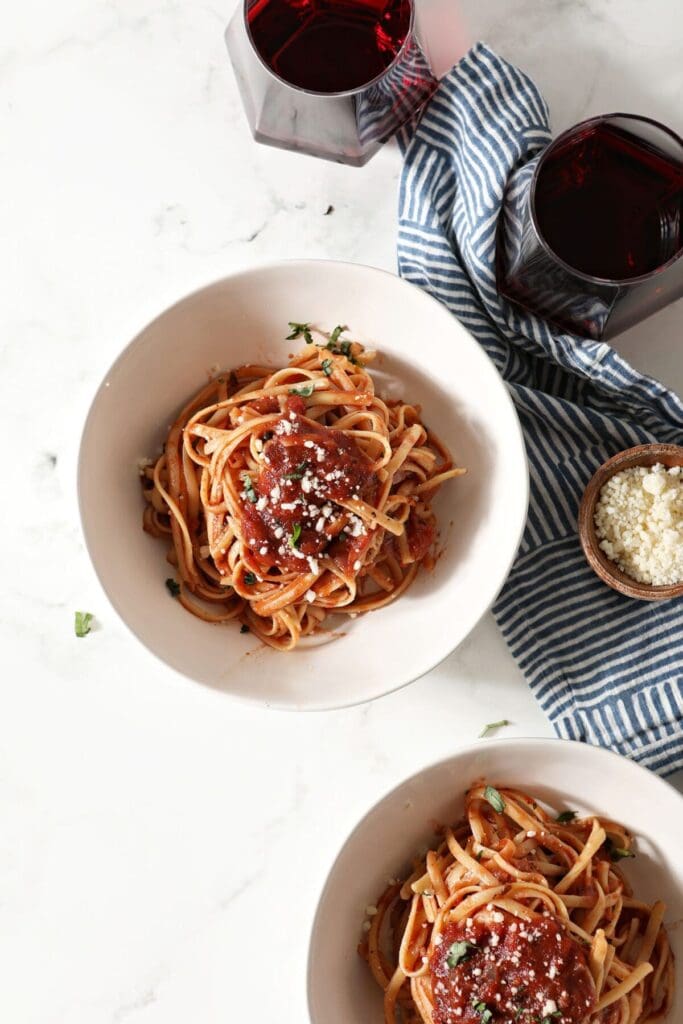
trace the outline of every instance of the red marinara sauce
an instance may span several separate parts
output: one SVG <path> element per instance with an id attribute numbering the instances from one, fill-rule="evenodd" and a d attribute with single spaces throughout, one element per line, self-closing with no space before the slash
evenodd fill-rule
<path id="1" fill-rule="evenodd" d="M 446 926 L 442 934 L 442 941 L 433 952 L 429 965 L 436 1024 L 513 1024 L 584 1024 L 594 1008 L 597 999 L 585 949 L 552 917 L 539 915 L 530 923 L 489 906 L 473 918 Z M 463 942 L 469 943 L 464 957 L 452 967 L 447 962 L 457 960 L 462 948 L 453 945 Z"/>
<path id="2" fill-rule="evenodd" d="M 247 539 L 254 557 L 266 570 L 271 567 L 298 572 L 317 571 L 317 557 L 328 552 L 344 570 L 352 571 L 370 542 L 370 535 L 360 519 L 337 504 L 353 497 L 372 502 L 376 489 L 376 478 L 370 461 L 354 440 L 339 430 L 320 425 L 305 417 L 305 404 L 300 397 L 288 398 L 284 412 L 266 437 L 263 450 L 264 461 L 257 480 L 253 481 L 253 490 L 242 493 L 242 503 Z"/>
<path id="3" fill-rule="evenodd" d="M 412 557 L 417 561 L 421 561 L 433 545 L 436 538 L 436 527 L 433 518 L 427 519 L 419 518 L 414 514 L 409 517 L 406 531 L 408 540 L 409 549 Z"/>

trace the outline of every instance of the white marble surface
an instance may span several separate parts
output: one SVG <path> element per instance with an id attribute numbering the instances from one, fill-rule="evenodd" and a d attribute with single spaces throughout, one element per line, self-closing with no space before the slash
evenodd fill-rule
<path id="1" fill-rule="evenodd" d="M 398 152 L 390 146 L 361 172 L 254 146 L 247 132 L 221 37 L 233 4 L 180 3 L 176 0 L 27 0 L 4 7 L 0 55 L 0 374 L 3 458 L 0 737 L 0 1016 L 17 1024 L 145 1024 L 251 1020 L 298 1024 L 306 1019 L 304 973 L 308 928 L 321 884 L 335 850 L 363 810 L 395 781 L 475 737 L 485 722 L 505 716 L 515 722 L 507 734 L 551 734 L 489 617 L 441 668 L 410 688 L 370 706 L 320 716 L 258 712 L 172 678 L 126 634 L 99 590 L 82 547 L 74 493 L 75 458 L 82 417 L 95 384 L 124 342 L 152 315 L 195 286 L 246 264 L 286 257 L 333 257 L 393 268 Z M 422 0 L 435 60 L 443 66 L 474 38 L 483 38 L 535 75 L 550 101 L 557 130 L 590 113 L 618 108 L 651 114 L 681 130 L 683 12 L 677 0 L 509 0 Z M 633 361 L 682 389 L 681 302 L 620 339 L 619 346 Z M 73 638 L 73 610 L 93 610 L 98 627 L 86 640 Z"/>

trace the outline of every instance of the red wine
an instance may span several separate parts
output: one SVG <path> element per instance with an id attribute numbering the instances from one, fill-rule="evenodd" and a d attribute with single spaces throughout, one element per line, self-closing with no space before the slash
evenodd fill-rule
<path id="1" fill-rule="evenodd" d="M 410 28 L 411 14 L 411 0 L 257 0 L 248 10 L 247 21 L 253 44 L 263 60 L 281 79 L 298 88 L 321 93 L 336 93 L 358 88 L 373 80 L 389 67 L 402 47 Z"/>
<path id="2" fill-rule="evenodd" d="M 573 134 L 550 154 L 539 174 L 535 197 L 535 213 L 540 233 L 555 254 L 574 269 L 591 276 L 611 280 L 627 280 L 653 271 L 669 260 L 683 246 L 683 219 L 681 212 L 683 189 L 683 166 L 641 139 L 609 123 L 597 123 L 580 135 Z"/>

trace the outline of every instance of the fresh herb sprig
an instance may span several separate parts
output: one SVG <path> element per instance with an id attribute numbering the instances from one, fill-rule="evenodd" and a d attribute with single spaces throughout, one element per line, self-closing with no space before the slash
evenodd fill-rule
<path id="1" fill-rule="evenodd" d="M 340 340 L 341 333 L 349 329 L 344 325 L 337 325 L 331 332 L 327 343 L 325 347 L 330 351 L 336 354 L 345 356 L 352 363 L 358 365 L 359 361 L 351 352 L 352 342 L 347 339 Z"/>
<path id="2" fill-rule="evenodd" d="M 567 824 L 573 822 L 577 816 L 577 812 L 573 810 L 567 810 L 560 813 L 556 818 L 556 822 L 562 824 Z"/>
<path id="3" fill-rule="evenodd" d="M 292 533 L 289 539 L 289 543 L 292 548 L 296 548 L 298 544 L 301 535 L 302 529 L 300 522 L 293 525 Z"/>
<path id="4" fill-rule="evenodd" d="M 294 340 L 302 336 L 303 336 L 307 344 L 313 344 L 313 338 L 311 332 L 311 324 L 307 323 L 287 322 L 291 332 L 286 338 L 286 340 Z"/>

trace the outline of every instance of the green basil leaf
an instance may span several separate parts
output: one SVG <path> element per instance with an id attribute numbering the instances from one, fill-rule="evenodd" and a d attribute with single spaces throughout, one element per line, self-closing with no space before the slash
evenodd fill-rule
<path id="1" fill-rule="evenodd" d="M 491 1010 L 487 1006 L 485 1002 L 481 1001 L 477 1001 L 476 996 L 472 1000 L 473 1009 L 480 1015 L 481 1024 L 488 1024 L 492 1020 L 493 1014 Z"/>
<path id="2" fill-rule="evenodd" d="M 493 786 L 487 785 L 484 792 L 484 797 L 497 813 L 503 813 L 505 809 L 505 801 L 497 789 Z"/>
<path id="3" fill-rule="evenodd" d="M 635 858 L 635 854 L 633 851 L 623 848 L 613 847 L 610 851 L 610 859 L 614 862 L 625 859 Z"/>
<path id="4" fill-rule="evenodd" d="M 340 336 L 344 331 L 348 329 L 345 325 L 337 325 L 332 331 L 329 336 L 327 348 L 331 349 L 334 347 Z"/>
<path id="5" fill-rule="evenodd" d="M 258 501 L 258 497 L 253 485 L 250 475 L 245 475 L 243 479 L 244 490 L 247 500 L 254 505 Z"/>
<path id="6" fill-rule="evenodd" d="M 313 381 L 290 388 L 288 393 L 302 397 L 310 397 L 315 389 L 315 385 Z"/>
<path id="7" fill-rule="evenodd" d="M 457 941 L 452 943 L 446 961 L 449 968 L 454 968 L 460 963 L 469 958 L 474 950 L 478 948 L 475 944 L 462 940 L 464 941 Z"/>
<path id="8" fill-rule="evenodd" d="M 76 637 L 81 638 L 85 637 L 91 630 L 91 624 L 94 616 L 88 612 L 75 611 L 75 621 L 74 625 Z"/>
<path id="9" fill-rule="evenodd" d="M 292 473 L 286 474 L 283 475 L 282 479 L 289 480 L 299 480 L 303 478 L 307 469 L 309 464 L 307 461 L 302 461 L 295 469 Z"/>
<path id="10" fill-rule="evenodd" d="M 290 547 L 296 548 L 301 535 L 302 528 L 300 523 L 294 523 L 292 533 L 289 540 Z"/>
<path id="11" fill-rule="evenodd" d="M 564 824 L 573 822 L 577 816 L 577 812 L 572 810 L 569 810 L 562 812 L 557 816 L 556 821 L 559 823 Z"/>

